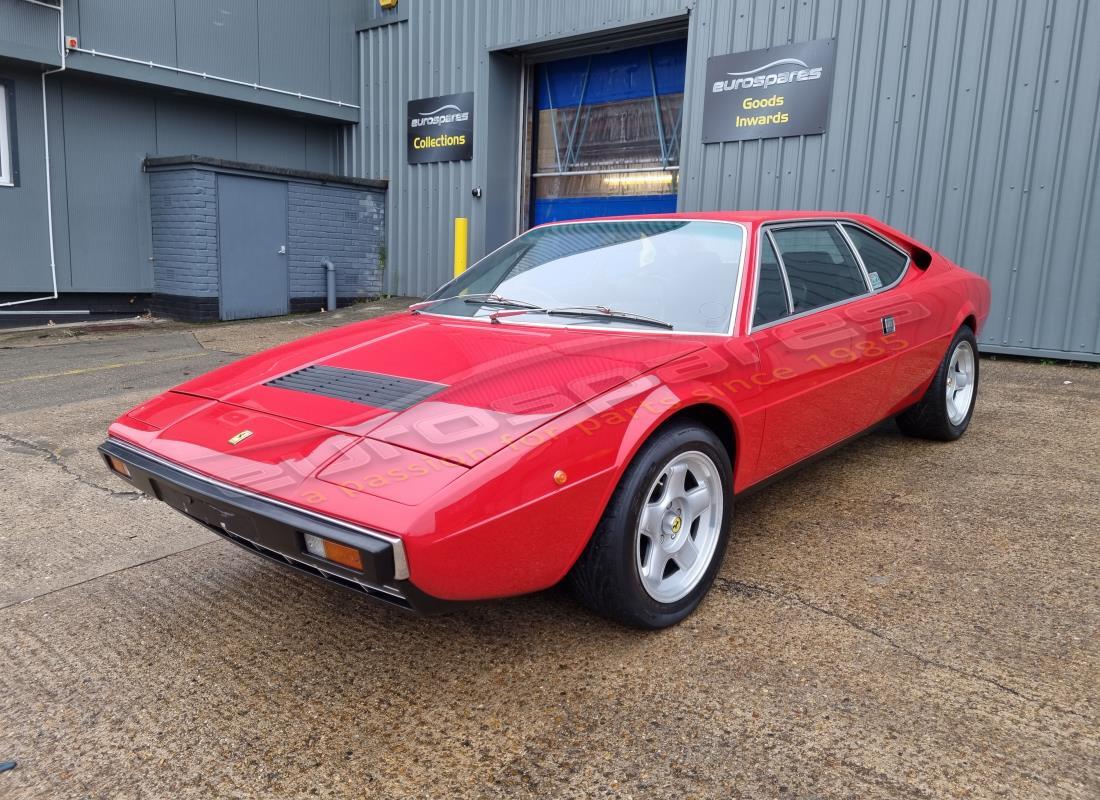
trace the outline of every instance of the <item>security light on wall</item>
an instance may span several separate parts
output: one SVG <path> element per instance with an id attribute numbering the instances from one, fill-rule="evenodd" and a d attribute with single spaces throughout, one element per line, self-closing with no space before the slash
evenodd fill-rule
<path id="1" fill-rule="evenodd" d="M 379 6 L 383 9 L 392 9 L 397 6 L 398 0 L 378 0 Z"/>

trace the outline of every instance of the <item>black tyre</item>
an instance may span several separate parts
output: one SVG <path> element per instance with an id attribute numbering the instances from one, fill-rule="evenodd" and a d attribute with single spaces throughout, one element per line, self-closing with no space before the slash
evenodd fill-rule
<path id="1" fill-rule="evenodd" d="M 732 512 L 732 470 L 728 453 L 712 430 L 692 422 L 681 422 L 660 429 L 642 447 L 622 477 L 589 544 L 570 573 L 570 583 L 577 598 L 596 613 L 631 626 L 653 629 L 671 626 L 688 616 L 698 605 L 712 583 L 724 556 Z"/>
<path id="2" fill-rule="evenodd" d="M 976 339 L 969 325 L 962 325 L 949 346 L 935 377 L 920 401 L 895 418 L 901 430 L 908 435 L 932 440 L 951 441 L 960 437 L 966 430 L 970 422 L 977 397 L 979 363 Z"/>

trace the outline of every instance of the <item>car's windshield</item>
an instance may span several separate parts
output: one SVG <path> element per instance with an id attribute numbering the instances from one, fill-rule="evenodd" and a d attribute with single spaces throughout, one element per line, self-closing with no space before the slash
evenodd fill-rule
<path id="1" fill-rule="evenodd" d="M 433 314 L 496 319 L 513 322 L 657 331 L 661 328 L 685 332 L 723 333 L 729 330 L 742 253 L 743 230 L 738 224 L 672 219 L 603 221 L 556 224 L 531 230 L 489 255 L 430 297 L 421 307 Z"/>

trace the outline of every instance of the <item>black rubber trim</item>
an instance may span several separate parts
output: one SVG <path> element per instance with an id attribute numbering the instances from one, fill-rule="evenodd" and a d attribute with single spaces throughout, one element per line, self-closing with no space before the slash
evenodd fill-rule
<path id="1" fill-rule="evenodd" d="M 404 410 L 445 389 L 446 385 L 382 374 L 320 365 L 314 365 L 296 371 L 267 382 L 267 386 L 315 394 L 394 411 Z"/>
<path id="2" fill-rule="evenodd" d="M 107 456 L 113 456 L 126 464 L 130 472 L 130 482 L 143 492 L 166 503 L 187 517 L 235 544 L 283 565 L 400 608 L 428 613 L 446 610 L 451 604 L 423 593 L 407 580 L 395 580 L 393 543 L 284 506 L 249 493 L 240 492 L 207 480 L 148 456 L 133 446 L 109 439 L 97 448 L 114 475 Z M 310 555 L 304 548 L 303 533 L 317 534 L 355 548 L 361 551 L 364 569 L 358 572 Z"/>

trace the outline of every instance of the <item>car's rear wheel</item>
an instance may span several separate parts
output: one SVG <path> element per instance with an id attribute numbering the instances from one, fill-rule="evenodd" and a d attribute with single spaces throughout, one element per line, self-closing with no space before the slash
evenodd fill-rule
<path id="1" fill-rule="evenodd" d="M 951 441 L 960 437 L 966 430 L 970 422 L 976 401 L 979 372 L 979 363 L 976 340 L 973 332 L 968 325 L 963 325 L 956 334 L 931 384 L 920 401 L 897 417 L 897 422 L 902 431 L 911 436 L 942 441 Z"/>
<path id="2" fill-rule="evenodd" d="M 665 426 L 646 442 L 625 472 L 589 544 L 571 572 L 570 581 L 579 600 L 601 615 L 636 627 L 662 628 L 679 622 L 695 609 L 712 583 L 723 556 L 732 513 L 732 470 L 726 449 L 710 429 L 689 421 Z"/>

